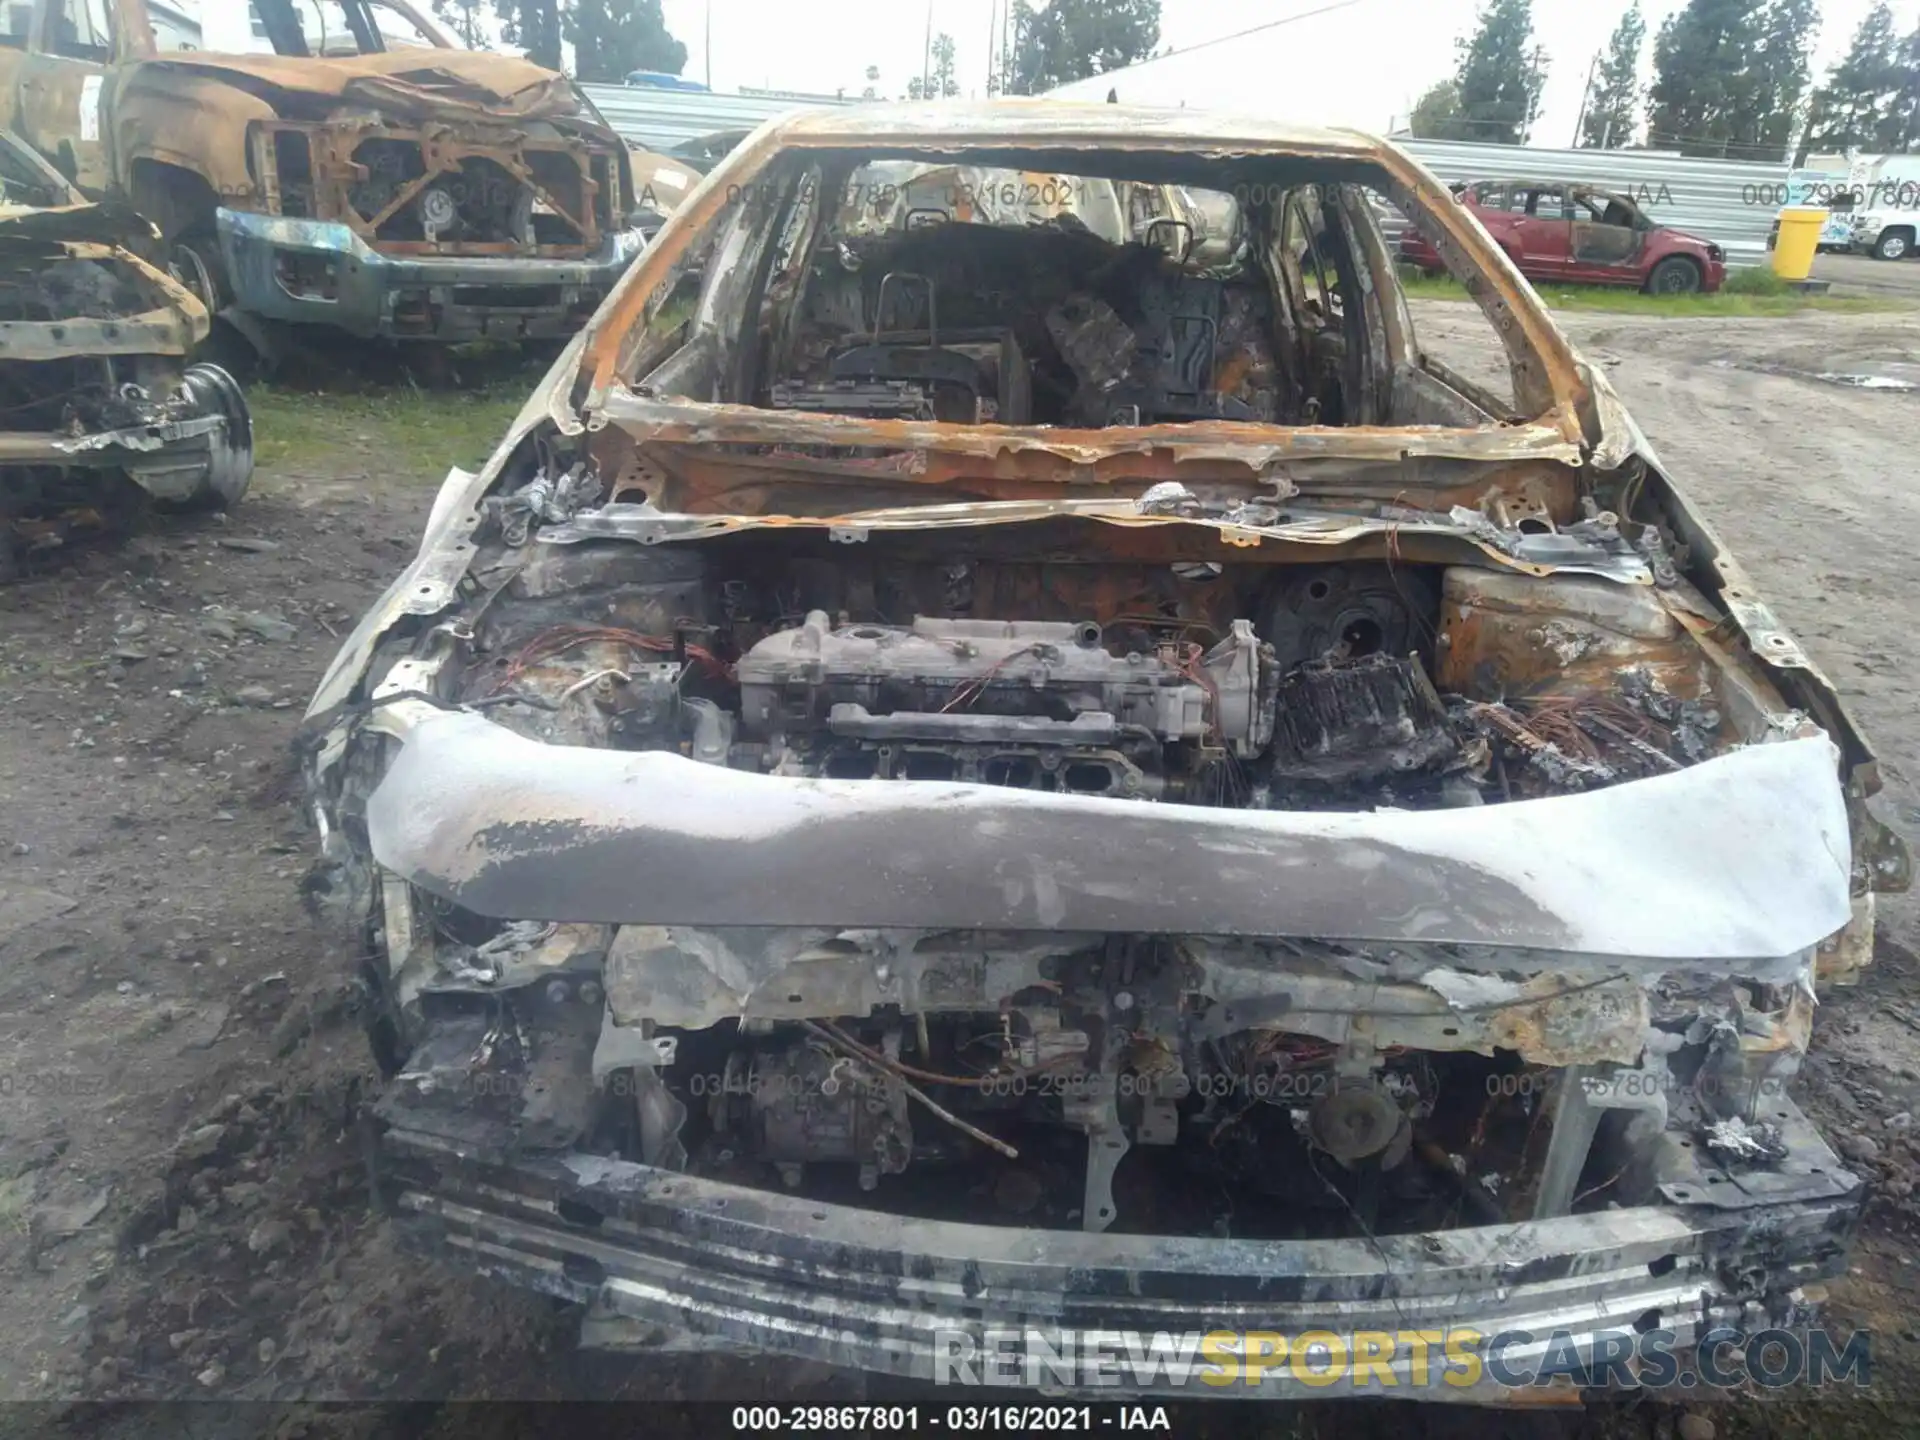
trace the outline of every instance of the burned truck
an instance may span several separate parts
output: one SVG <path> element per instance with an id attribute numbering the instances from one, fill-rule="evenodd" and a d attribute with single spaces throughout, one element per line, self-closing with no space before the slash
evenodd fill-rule
<path id="1" fill-rule="evenodd" d="M 23 556 L 131 522 L 148 502 L 178 508 L 227 508 L 242 499 L 252 475 L 251 420 L 244 396 L 229 374 L 212 364 L 188 364 L 188 355 L 207 334 L 210 317 L 195 295 L 140 254 L 151 251 L 160 238 L 148 221 L 117 206 L 82 203 L 60 175 L 9 132 L 0 131 L 0 416 L 0 577 L 13 573 Z"/>
<path id="2" fill-rule="evenodd" d="M 367 988 L 371 1042 L 390 1079 L 374 1110 L 376 1171 L 407 1236 L 440 1257 L 580 1303 L 590 1342 L 759 1348 L 924 1379 L 945 1342 L 1033 1324 L 1140 1343 L 1171 1331 L 1571 1330 L 1577 1337 L 1795 1323 L 1844 1264 L 1865 1188 L 1791 1098 L 1818 996 L 1868 960 L 1876 895 L 1908 884 L 1907 852 L 1869 813 L 1876 765 L 1831 688 L 1512 264 L 1416 161 L 1373 138 L 1202 114 L 1046 103 L 823 112 L 770 123 L 706 178 L 533 396 L 482 471 L 449 475 L 416 557 L 349 638 L 313 698 L 302 746 L 321 854 L 310 887 Z M 1376 198 L 1407 214 L 1480 306 L 1496 366 L 1476 379 L 1425 349 L 1374 216 Z M 1276 1366 L 1260 1394 L 1302 1385 Z"/>
<path id="3" fill-rule="evenodd" d="M 557 340 L 576 332 L 640 249 L 626 147 L 569 79 L 514 56 L 464 51 L 408 0 L 255 0 L 251 10 L 272 53 L 227 55 L 203 51 L 151 15 L 143 0 L 37 0 L 14 49 L 0 49 L 0 80 L 11 92 L 20 132 L 89 196 L 124 199 L 162 227 L 171 270 L 266 352 L 303 325 L 398 341 Z"/>

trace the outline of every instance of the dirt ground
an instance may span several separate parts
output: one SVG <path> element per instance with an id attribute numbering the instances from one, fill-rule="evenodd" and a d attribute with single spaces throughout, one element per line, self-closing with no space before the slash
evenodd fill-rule
<path id="1" fill-rule="evenodd" d="M 388 477 L 377 432 L 325 463 L 270 468 L 232 518 L 160 521 L 133 539 L 64 554 L 0 593 L 0 1397 L 47 1402 L 19 1413 L 91 1434 L 140 1433 L 154 1422 L 140 1402 L 177 1399 L 381 1401 L 325 1416 L 328 1432 L 412 1436 L 452 1432 L 446 1398 L 683 1397 L 858 1398 L 858 1379 L 791 1367 L 586 1358 L 571 1352 L 572 1320 L 548 1303 L 400 1255 L 368 1200 L 354 1117 L 371 1084 L 350 977 L 325 970 L 300 897 L 311 841 L 297 808 L 289 744 L 309 691 L 342 634 L 412 549 L 432 492 Z M 1779 320 L 1675 321 L 1580 314 L 1567 322 L 1848 700 L 1883 759 L 1882 817 L 1920 843 L 1920 565 L 1920 489 L 1913 473 L 1920 394 L 1849 389 L 1807 377 L 1849 363 L 1920 360 L 1920 317 L 1810 314 Z M 1857 1433 L 1884 1432 L 1920 1387 L 1912 1113 L 1920 1102 L 1920 907 L 1887 906 L 1877 967 L 1862 988 L 1826 997 L 1805 1089 L 1833 1139 L 1881 1180 L 1853 1273 L 1832 1287 L 1832 1321 L 1874 1329 L 1878 1404 Z M 1422 333 L 1455 365 L 1488 360 L 1474 312 L 1437 303 L 1421 310 Z M 256 1433 L 261 1413 L 220 1407 L 194 1433 Z M 1677 1417 L 1656 1407 L 1632 1422 L 1634 1434 L 1672 1435 Z M 1368 1408 L 1367 1428 L 1407 1430 L 1405 1412 Z M 1774 1421 L 1733 1418 L 1720 1433 L 1771 1433 Z M 1416 1429 L 1450 1434 L 1459 1422 L 1423 1416 Z"/>

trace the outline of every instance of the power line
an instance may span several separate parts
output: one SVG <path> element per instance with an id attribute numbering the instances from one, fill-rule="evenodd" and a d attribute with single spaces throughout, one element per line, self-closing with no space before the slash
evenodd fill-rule
<path id="1" fill-rule="evenodd" d="M 1254 26 L 1150 57 L 1139 64 L 1186 54 L 1307 19 L 1348 8 L 1364 2 L 1364 0 L 1336 0 L 1336 2 Z"/>

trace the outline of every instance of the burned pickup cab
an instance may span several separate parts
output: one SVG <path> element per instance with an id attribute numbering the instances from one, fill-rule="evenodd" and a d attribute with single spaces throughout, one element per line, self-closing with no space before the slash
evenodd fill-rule
<path id="1" fill-rule="evenodd" d="M 184 286 L 143 257 L 160 239 L 150 223 L 119 206 L 84 204 L 62 177 L 10 133 L 0 129 L 0 419 L 0 575 L 11 571 L 22 554 L 63 544 L 75 533 L 110 527 L 150 501 L 178 508 L 224 508 L 240 501 L 253 474 L 251 420 L 243 394 L 228 373 L 210 364 L 188 364 L 187 356 L 208 331 L 208 312 Z"/>
<path id="2" fill-rule="evenodd" d="M 1014 103 L 834 111 L 769 124 L 705 179 L 538 390 L 481 473 L 449 475 L 416 557 L 343 646 L 307 715 L 304 760 L 323 853 L 310 885 L 374 998 L 378 1172 L 408 1234 L 457 1262 L 582 1303 L 590 1341 L 759 1347 L 913 1377 L 1005 1328 L 1133 1338 L 1206 1331 L 1665 1331 L 1792 1322 L 1844 1262 L 1864 1188 L 1791 1099 L 1818 993 L 1865 962 L 1876 892 L 1906 884 L 1906 854 L 1867 812 L 1875 765 L 1828 686 L 1508 260 L 1420 165 L 1376 139 L 1189 112 Z M 1371 208 L 1378 196 L 1417 224 L 1485 311 L 1496 375 L 1476 380 L 1424 352 Z M 1276 1366 L 1262 1394 L 1301 1385 Z"/>
<path id="3" fill-rule="evenodd" d="M 430 341 L 562 339 L 578 329 L 640 249 L 626 148 L 570 80 L 516 56 L 462 51 L 430 17 L 405 0 L 256 0 L 250 10 L 268 54 L 207 52 L 172 10 L 150 12 L 144 0 L 39 0 L 13 9 L 26 23 L 0 61 L 22 133 L 86 194 L 124 199 L 155 221 L 168 239 L 170 268 L 270 354 L 277 324 L 325 326 L 361 337 Z"/>

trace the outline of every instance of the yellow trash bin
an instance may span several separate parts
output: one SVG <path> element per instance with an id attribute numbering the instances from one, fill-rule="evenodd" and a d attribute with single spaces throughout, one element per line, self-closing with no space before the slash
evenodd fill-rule
<path id="1" fill-rule="evenodd" d="M 1820 235 L 1830 213 L 1822 207 L 1790 206 L 1779 211 L 1779 228 L 1772 256 L 1772 267 L 1776 275 L 1787 281 L 1800 281 L 1808 278 L 1816 252 Z"/>

